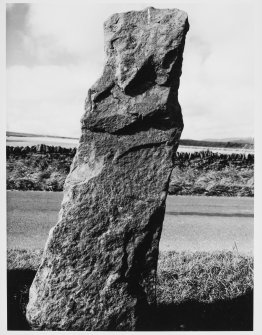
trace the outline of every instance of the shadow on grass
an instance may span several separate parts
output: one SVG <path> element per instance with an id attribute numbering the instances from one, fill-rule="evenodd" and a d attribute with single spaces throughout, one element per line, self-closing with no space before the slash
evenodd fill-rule
<path id="1" fill-rule="evenodd" d="M 218 301 L 211 303 L 202 303 L 198 301 L 190 301 L 179 304 L 158 305 L 154 312 L 155 316 L 154 317 L 155 321 L 154 330 L 163 331 L 179 330 L 188 331 L 249 331 L 253 330 L 253 293 L 252 291 L 232 300 Z"/>
<path id="2" fill-rule="evenodd" d="M 247 331 L 253 330 L 253 290 L 244 295 L 234 299 L 226 301 L 217 301 L 209 304 L 196 301 L 190 301 L 179 304 L 159 304 L 152 312 L 151 320 L 154 320 L 154 325 L 152 330 L 161 331 L 181 330 L 192 331 L 213 331 L 217 330 L 224 331 Z M 36 272 L 32 270 L 11 270 L 7 272 L 7 284 L 8 330 L 31 330 L 25 318 L 25 309 L 28 302 L 28 292 Z"/>
<path id="3" fill-rule="evenodd" d="M 29 289 L 34 278 L 36 271 L 32 270 L 11 270 L 7 272 L 7 326 L 8 330 L 31 330 L 25 316 L 25 312 L 28 299 Z"/>

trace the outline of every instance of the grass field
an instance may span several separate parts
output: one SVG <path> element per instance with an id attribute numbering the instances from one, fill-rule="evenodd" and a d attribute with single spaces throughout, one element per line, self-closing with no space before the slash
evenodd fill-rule
<path id="1" fill-rule="evenodd" d="M 253 257 L 243 256 L 231 252 L 209 253 L 188 253 L 166 252 L 160 253 L 156 289 L 156 305 L 152 306 L 152 319 L 154 323 L 151 330 L 252 330 L 253 324 Z M 28 299 L 28 292 L 41 258 L 42 250 L 9 250 L 7 255 L 8 275 L 8 330 L 25 330 L 29 328 L 25 318 L 25 310 Z"/>

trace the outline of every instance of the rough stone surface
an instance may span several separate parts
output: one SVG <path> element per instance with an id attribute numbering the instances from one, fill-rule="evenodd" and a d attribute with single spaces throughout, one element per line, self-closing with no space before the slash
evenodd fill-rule
<path id="1" fill-rule="evenodd" d="M 189 27 L 186 13 L 177 9 L 160 9 L 148 8 L 143 11 L 114 14 L 104 23 L 107 59 L 102 76 L 89 91 L 82 123 L 82 133 L 78 149 L 65 184 L 64 195 L 58 222 L 50 232 L 42 261 L 30 290 L 29 303 L 27 307 L 27 317 L 33 329 L 72 330 L 137 330 L 147 329 L 148 308 L 154 301 L 154 280 L 157 266 L 159 242 L 165 210 L 165 202 L 176 151 L 183 126 L 181 109 L 177 99 L 185 36 Z"/>

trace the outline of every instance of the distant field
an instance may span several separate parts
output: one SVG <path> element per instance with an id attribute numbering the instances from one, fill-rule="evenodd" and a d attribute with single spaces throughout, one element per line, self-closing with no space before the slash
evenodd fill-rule
<path id="1" fill-rule="evenodd" d="M 64 139 L 68 139 L 74 140 L 78 139 L 74 137 L 58 136 L 49 135 L 35 134 L 27 133 L 15 132 L 7 131 L 6 134 L 7 137 L 21 137 L 26 138 L 30 137 L 39 138 L 51 138 Z"/>
<path id="2" fill-rule="evenodd" d="M 68 148 L 72 148 L 77 146 L 78 144 L 79 139 L 77 138 L 67 137 L 55 136 L 43 135 L 33 134 L 14 132 L 9 132 L 9 130 L 6 134 L 6 145 L 13 146 L 31 146 L 41 144 L 43 144 L 55 146 L 60 146 Z"/>
<path id="3" fill-rule="evenodd" d="M 249 143 L 230 142 L 208 141 L 199 141 L 182 139 L 179 147 L 177 152 L 197 152 L 207 150 L 207 149 L 213 152 L 229 154 L 234 153 L 238 153 L 253 154 L 254 152 L 253 144 Z M 72 148 L 77 146 L 79 139 L 77 138 L 53 136 L 30 134 L 14 132 L 7 132 L 6 144 L 10 146 L 31 146 L 39 144 L 43 144 L 57 146 L 62 146 L 68 148 Z"/>
<path id="4" fill-rule="evenodd" d="M 13 146 L 31 146 L 41 144 L 43 144 L 55 146 L 60 146 L 68 148 L 73 148 L 77 146 L 78 144 L 78 139 L 59 138 L 53 137 L 41 137 L 29 136 L 25 137 L 17 136 L 8 136 L 6 140 L 6 145 Z"/>
<path id="5" fill-rule="evenodd" d="M 208 150 L 215 153 L 226 154 L 230 155 L 230 154 L 234 153 L 243 154 L 254 154 L 254 149 L 245 148 L 229 147 L 228 148 L 222 147 L 209 147 L 201 146 L 179 145 L 178 150 L 176 151 L 181 152 L 189 152 L 187 153 L 199 152 Z"/>

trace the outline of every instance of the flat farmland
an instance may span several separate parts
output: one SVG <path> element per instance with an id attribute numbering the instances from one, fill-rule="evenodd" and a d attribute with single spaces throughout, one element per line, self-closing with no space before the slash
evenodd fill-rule
<path id="1" fill-rule="evenodd" d="M 168 196 L 166 211 L 160 243 L 160 250 L 193 251 L 207 251 L 226 250 L 235 251 L 239 253 L 252 254 L 253 250 L 253 224 L 254 217 L 253 198 L 241 197 L 241 198 L 190 196 Z M 22 248 L 30 249 L 43 248 L 48 235 L 49 230 L 54 226 L 57 221 L 63 192 L 23 191 L 7 191 L 7 241 L 9 249 Z"/>

